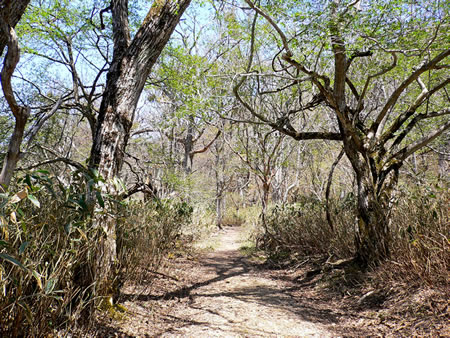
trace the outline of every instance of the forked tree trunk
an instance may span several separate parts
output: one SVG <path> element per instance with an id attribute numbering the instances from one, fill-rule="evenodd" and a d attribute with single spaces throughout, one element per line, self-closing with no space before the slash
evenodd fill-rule
<path id="1" fill-rule="evenodd" d="M 155 0 L 145 20 L 131 42 L 128 21 L 128 0 L 112 0 L 112 8 L 114 47 L 113 59 L 107 75 L 107 82 L 100 109 L 90 159 L 90 167 L 98 169 L 99 174 L 107 181 L 117 176 L 121 169 L 124 155 L 129 137 L 135 110 L 146 80 L 152 68 L 179 21 L 181 16 L 189 4 L 191 0 Z M 103 229 L 102 236 L 99 243 L 95 269 L 96 275 L 97 295 L 108 296 L 114 293 L 114 267 L 116 260 L 116 220 L 107 214 L 96 217 L 95 224 Z"/>

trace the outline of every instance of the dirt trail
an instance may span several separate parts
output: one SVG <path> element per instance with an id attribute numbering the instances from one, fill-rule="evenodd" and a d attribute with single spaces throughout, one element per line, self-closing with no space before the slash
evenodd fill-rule
<path id="1" fill-rule="evenodd" d="M 185 281 L 186 285 L 160 295 L 142 295 L 126 301 L 124 305 L 132 312 L 132 316 L 121 327 L 120 332 L 115 331 L 115 336 L 208 337 L 268 337 L 273 336 L 328 337 L 332 336 L 320 322 L 324 319 L 323 314 L 314 309 L 303 306 L 285 289 L 290 286 L 282 282 L 268 278 L 258 272 L 238 251 L 242 244 L 239 229 L 233 227 L 225 229 L 218 239 L 220 244 L 214 251 L 205 254 L 190 268 L 191 281 Z M 163 318 L 157 318 L 156 312 L 164 313 Z"/>
<path id="2" fill-rule="evenodd" d="M 95 336 L 102 337 L 298 337 L 353 337 L 380 336 L 382 332 L 398 336 L 402 327 L 398 325 L 398 316 L 392 320 L 382 323 L 378 314 L 371 305 L 367 308 L 356 299 L 348 303 L 340 296 L 325 292 L 303 271 L 300 279 L 288 271 L 262 269 L 245 258 L 239 250 L 243 244 L 239 227 L 226 228 L 213 238 L 215 250 L 192 257 L 178 257 L 173 259 L 167 272 L 157 273 L 149 271 L 141 280 L 122 288 L 121 304 L 128 310 L 126 316 L 120 320 L 107 319 L 99 323 Z M 427 324 L 423 332 L 449 332 L 438 328 L 434 329 Z M 410 336 L 409 329 L 399 336 Z"/>
<path id="3" fill-rule="evenodd" d="M 296 308 L 296 303 L 288 294 L 284 294 L 279 282 L 260 276 L 254 272 L 239 251 L 241 244 L 239 228 L 227 228 L 222 235 L 219 247 L 213 252 L 209 253 L 199 261 L 200 265 L 197 274 L 200 281 L 190 288 L 190 301 L 187 308 L 182 307 L 175 310 L 174 315 L 182 319 L 183 325 L 163 334 L 163 337 L 186 336 L 211 337 L 299 336 L 322 337 L 332 336 L 319 324 L 314 324 L 306 320 L 307 315 L 307 308 L 303 315 L 293 313 L 291 308 Z"/>

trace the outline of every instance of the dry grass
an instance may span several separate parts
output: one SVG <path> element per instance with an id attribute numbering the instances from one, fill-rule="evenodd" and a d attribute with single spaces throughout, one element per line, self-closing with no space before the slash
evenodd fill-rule
<path id="1" fill-rule="evenodd" d="M 440 287 L 444 286 L 448 287 L 450 278 L 450 225 L 449 206 L 450 193 L 448 189 L 437 186 L 431 187 L 416 186 L 399 192 L 401 197 L 394 209 L 392 220 L 392 255 L 390 260 L 376 270 L 380 279 L 386 281 L 401 279 L 411 285 L 424 285 Z"/>
<path id="2" fill-rule="evenodd" d="M 449 190 L 438 186 L 430 187 L 410 186 L 408 190 L 404 189 L 398 192 L 400 197 L 392 209 L 391 236 L 391 258 L 375 270 L 378 277 L 373 279 L 385 283 L 394 280 L 402 280 L 409 283 L 433 286 L 448 286 L 450 262 L 450 225 L 448 204 L 450 196 Z M 310 256 L 322 256 L 324 260 L 334 260 L 351 257 L 354 251 L 354 239 L 353 226 L 355 215 L 355 207 L 353 198 L 350 194 L 346 199 L 332 201 L 332 210 L 334 230 L 332 231 L 326 220 L 323 204 L 318 200 L 304 196 L 295 203 L 287 205 L 277 205 L 270 210 L 265 220 L 266 231 L 264 231 L 264 224 L 260 224 L 257 245 L 265 250 L 271 261 L 280 261 L 300 259 Z"/>
<path id="3" fill-rule="evenodd" d="M 285 205 L 277 205 L 271 208 L 265 218 L 265 222 L 261 221 L 260 230 L 266 229 L 257 236 L 257 245 L 268 253 L 270 260 L 277 261 L 292 258 L 293 256 L 302 257 L 314 255 L 332 256 L 337 258 L 348 257 L 353 252 L 353 227 L 348 226 L 350 220 L 354 219 L 352 196 L 347 200 L 339 202 L 333 213 L 334 229 L 333 231 L 327 222 L 324 210 L 324 204 L 315 198 L 309 197 L 300 197 L 296 203 Z"/>
<path id="4" fill-rule="evenodd" d="M 192 241 L 192 235 L 184 236 L 183 231 L 191 222 L 192 208 L 185 203 L 174 203 L 168 200 L 147 202 L 137 201 L 131 201 L 122 211 L 122 215 L 121 220 L 118 225 L 117 236 L 118 236 L 117 245 L 118 254 L 121 272 L 121 283 L 132 281 L 138 284 L 143 277 L 142 269 L 157 272 L 166 256 L 176 254 L 176 250 L 180 250 Z"/>
<path id="5" fill-rule="evenodd" d="M 72 177 L 72 184 L 67 188 L 53 183 L 47 172 L 41 172 L 24 178 L 14 190 L 21 193 L 2 194 L 0 201 L 0 336 L 43 336 L 69 330 L 77 330 L 79 323 L 86 327 L 92 323 L 95 297 L 93 293 L 93 274 L 91 270 L 97 249 L 97 239 L 101 234 L 101 230 L 92 227 L 88 204 L 85 200 L 86 181 L 75 172 Z M 177 203 L 165 201 L 144 203 L 131 201 L 119 203 L 104 196 L 105 208 L 117 218 L 118 268 L 117 280 L 121 282 L 132 279 L 137 280 L 141 269 L 157 270 L 164 256 L 183 244 L 184 239 L 181 235 L 181 229 L 189 223 L 192 211 L 190 207 L 184 203 Z"/>

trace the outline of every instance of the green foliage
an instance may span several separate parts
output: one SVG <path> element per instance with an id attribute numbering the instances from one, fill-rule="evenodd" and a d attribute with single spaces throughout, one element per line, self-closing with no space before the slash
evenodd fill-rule
<path id="1" fill-rule="evenodd" d="M 24 176 L 16 186 L 17 193 L 2 194 L 0 206 L 0 309 L 2 315 L 0 320 L 1 334 L 14 336 L 23 334 L 35 336 L 57 329 L 78 318 L 82 310 L 84 295 L 90 290 L 78 288 L 80 276 L 76 275 L 89 263 L 95 250 L 95 243 L 90 240 L 97 237 L 97 230 L 90 227 L 89 220 L 80 204 L 80 199 L 75 197 L 81 187 L 74 184 L 69 188 L 57 185 L 47 171 L 39 170 Z"/>
<path id="2" fill-rule="evenodd" d="M 80 318 L 91 320 L 89 309 L 93 308 L 92 298 L 94 281 L 93 270 L 98 241 L 102 234 L 101 228 L 93 228 L 91 220 L 93 202 L 87 198 L 87 191 L 91 191 L 100 208 L 95 209 L 96 213 L 107 212 L 117 219 L 118 276 L 114 283 L 134 278 L 136 272 L 144 267 L 156 270 L 166 254 L 182 241 L 181 230 L 191 222 L 192 208 L 187 203 L 168 201 L 148 202 L 130 201 L 126 202 L 115 200 L 113 195 L 102 192 L 103 179 L 95 172 L 76 171 L 71 173 L 71 185 L 65 186 L 46 171 L 40 170 L 25 175 L 17 182 L 14 192 L 0 194 L 0 314 L 0 336 L 40 336 L 60 330 L 74 329 Z M 116 191 L 120 191 L 120 182 L 115 182 Z"/>
<path id="3" fill-rule="evenodd" d="M 159 62 L 159 67 L 156 72 L 159 78 L 164 79 L 162 84 L 158 84 L 155 88 L 157 90 L 153 98 L 156 102 L 171 103 L 169 118 L 167 114 L 162 122 L 164 128 L 182 123 L 187 124 L 194 122 L 199 125 L 202 119 L 207 120 L 211 119 L 209 110 L 213 103 L 211 95 L 207 94 L 215 87 L 217 80 L 213 77 L 207 76 L 207 73 L 215 68 L 215 65 L 210 62 L 206 57 L 194 54 L 186 46 L 172 45 L 166 48 Z"/>

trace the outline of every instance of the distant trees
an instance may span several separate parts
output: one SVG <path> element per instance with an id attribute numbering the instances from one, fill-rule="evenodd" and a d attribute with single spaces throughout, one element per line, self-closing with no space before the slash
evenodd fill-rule
<path id="1" fill-rule="evenodd" d="M 257 118 L 277 130 L 298 140 L 319 139 L 340 141 L 356 175 L 358 196 L 357 201 L 358 218 L 356 228 L 357 260 L 364 266 L 379 262 L 389 256 L 389 213 L 393 190 L 397 183 L 399 170 L 408 157 L 434 140 L 450 127 L 447 87 L 449 83 L 447 62 L 450 51 L 445 9 L 437 2 L 418 1 L 413 4 L 403 1 L 392 3 L 385 1 L 330 1 L 328 5 L 298 1 L 277 2 L 260 6 L 252 0 L 244 0 L 254 13 L 264 19 L 267 25 L 262 26 L 277 37 L 262 53 L 255 46 L 260 30 L 253 31 L 247 68 L 235 88 L 235 94 L 243 106 Z M 295 115 L 316 112 L 326 118 L 331 111 L 335 122 L 326 129 L 310 128 L 294 123 Z M 288 92 L 297 103 L 296 107 L 280 111 L 264 105 L 265 97 L 275 92 Z M 258 79 L 267 68 L 263 69 L 253 61 L 270 52 L 273 56 L 270 63 L 273 82 L 263 85 Z M 251 95 L 242 93 L 243 85 L 251 86 L 265 108 L 264 112 Z"/>
<path id="2" fill-rule="evenodd" d="M 210 111 L 213 104 L 211 89 L 214 82 L 208 76 L 208 72 L 214 67 L 205 56 L 199 56 L 200 52 L 194 53 L 198 37 L 194 37 L 194 41 L 190 44 L 185 40 L 181 41 L 181 46 L 179 41 L 174 38 L 174 45 L 167 48 L 159 62 L 159 66 L 150 82 L 149 89 L 150 96 L 149 100 L 153 106 L 157 108 L 160 113 L 159 117 L 153 117 L 152 126 L 172 142 L 176 143 L 180 150 L 179 160 L 182 169 L 186 175 L 192 173 L 195 155 L 206 152 L 218 136 L 219 131 L 205 141 L 205 132 L 210 124 L 218 117 Z"/>

